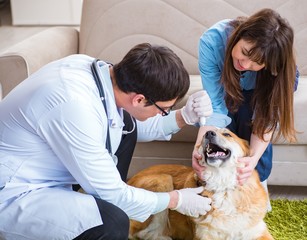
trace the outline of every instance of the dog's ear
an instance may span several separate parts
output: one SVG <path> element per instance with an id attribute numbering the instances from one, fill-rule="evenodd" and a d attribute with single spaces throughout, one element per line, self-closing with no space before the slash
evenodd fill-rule
<path id="1" fill-rule="evenodd" d="M 238 144 L 240 144 L 241 147 L 243 151 L 243 154 L 244 158 L 245 156 L 249 156 L 250 154 L 250 149 L 249 142 L 246 140 L 237 136 L 235 133 L 231 132 L 228 130 L 231 135 L 235 140 Z"/>

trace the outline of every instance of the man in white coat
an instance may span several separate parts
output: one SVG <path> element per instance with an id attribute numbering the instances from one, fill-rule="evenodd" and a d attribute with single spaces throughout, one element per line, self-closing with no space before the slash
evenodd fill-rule
<path id="1" fill-rule="evenodd" d="M 187 124 L 196 125 L 202 117 L 209 116 L 212 112 L 211 101 L 204 91 L 191 95 L 183 108 L 176 111 L 170 111 L 174 104 L 185 95 L 189 87 L 189 76 L 180 59 L 168 48 L 143 43 L 132 48 L 119 64 L 112 65 L 85 55 L 73 55 L 48 64 L 25 80 L 9 93 L 0 104 L 0 239 L 109 239 L 128 239 L 129 219 L 144 221 L 151 215 L 169 208 L 184 214 L 196 217 L 200 214 L 204 214 L 211 208 L 209 199 L 198 195 L 202 188 L 186 189 L 164 193 L 156 193 L 128 186 L 125 180 L 136 141 L 169 140 L 171 135 Z M 75 192 L 71 187 L 78 183 L 86 193 Z"/>

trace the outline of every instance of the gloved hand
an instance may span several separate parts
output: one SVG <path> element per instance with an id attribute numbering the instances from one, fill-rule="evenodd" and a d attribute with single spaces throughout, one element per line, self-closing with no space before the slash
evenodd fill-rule
<path id="1" fill-rule="evenodd" d="M 181 109 L 181 114 L 186 124 L 193 125 L 196 123 L 200 122 L 200 118 L 202 117 L 206 117 L 211 115 L 213 111 L 212 108 L 211 100 L 209 96 L 205 90 L 201 90 L 201 91 L 193 93 L 194 94 L 190 95 L 185 106 Z"/>
<path id="2" fill-rule="evenodd" d="M 199 187 L 197 188 L 187 188 L 179 190 L 175 190 L 178 192 L 179 198 L 177 206 L 170 210 L 175 210 L 182 214 L 187 215 L 193 217 L 198 217 L 201 215 L 205 215 L 211 208 L 211 199 L 209 198 L 197 195 L 203 191 L 203 187 Z"/>

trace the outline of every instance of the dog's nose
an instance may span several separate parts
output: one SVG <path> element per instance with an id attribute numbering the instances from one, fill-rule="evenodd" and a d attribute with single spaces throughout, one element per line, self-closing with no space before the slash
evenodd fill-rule
<path id="1" fill-rule="evenodd" d="M 206 138 L 210 140 L 211 139 L 215 137 L 216 135 L 217 134 L 213 131 L 207 131 L 205 135 Z"/>

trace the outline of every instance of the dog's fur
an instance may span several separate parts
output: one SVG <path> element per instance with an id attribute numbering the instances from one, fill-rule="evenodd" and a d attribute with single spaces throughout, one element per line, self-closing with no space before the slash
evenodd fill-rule
<path id="1" fill-rule="evenodd" d="M 202 143 L 198 150 L 203 157 L 200 164 L 205 166 L 202 183 L 197 180 L 192 168 L 180 165 L 158 165 L 145 169 L 134 176 L 129 180 L 128 184 L 153 191 L 160 192 L 167 192 L 178 189 L 203 185 L 205 189 L 202 195 L 212 198 L 212 209 L 206 215 L 196 218 L 185 216 L 175 211 L 167 210 L 152 216 L 143 223 L 131 221 L 130 232 L 130 237 L 136 237 L 140 239 L 160 239 L 167 240 L 171 239 L 198 240 L 208 239 L 213 240 L 230 240 L 273 239 L 269 232 L 263 219 L 266 213 L 268 197 L 259 180 L 256 170 L 244 185 L 237 184 L 237 168 L 240 167 L 237 158 L 249 155 L 249 148 L 247 142 L 239 138 L 227 129 L 218 129 L 214 131 L 209 131 L 204 135 Z"/>

